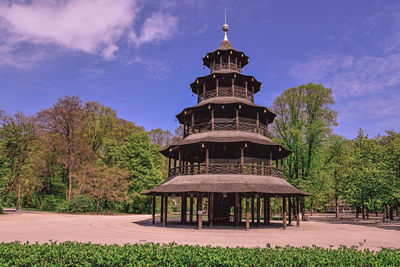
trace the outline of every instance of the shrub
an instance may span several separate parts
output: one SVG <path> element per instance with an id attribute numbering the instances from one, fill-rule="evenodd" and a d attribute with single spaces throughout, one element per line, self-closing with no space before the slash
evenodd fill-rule
<path id="1" fill-rule="evenodd" d="M 0 201 L 0 214 L 4 213 L 3 212 L 3 205 L 1 199 Z"/>
<path id="2" fill-rule="evenodd" d="M 65 213 L 69 212 L 69 202 L 66 200 L 61 200 L 58 204 L 56 208 L 57 213 L 58 212 Z"/>
<path id="3" fill-rule="evenodd" d="M 150 243 L 119 246 L 120 245 L 104 245 L 73 242 L 42 244 L 34 244 L 14 242 L 12 243 L 0 243 L 0 266 L 76 266 L 198 266 L 400 266 L 400 250 L 383 249 L 376 252 L 368 250 L 359 250 L 355 247 L 347 248 L 342 246 L 337 249 L 315 247 L 303 247 L 299 248 L 287 246 L 281 247 L 249 248 L 238 247 L 234 248 L 209 247 L 169 244 L 156 244 Z"/>
<path id="4" fill-rule="evenodd" d="M 68 206 L 68 212 L 73 213 L 78 213 L 95 212 L 96 208 L 96 205 L 94 201 L 90 196 L 86 195 L 79 195 L 75 197 L 74 197 L 69 201 Z"/>
<path id="5" fill-rule="evenodd" d="M 57 207 L 61 200 L 55 196 L 53 195 L 46 195 L 43 199 L 41 203 L 41 209 L 49 211 L 52 211 L 56 210 Z"/>

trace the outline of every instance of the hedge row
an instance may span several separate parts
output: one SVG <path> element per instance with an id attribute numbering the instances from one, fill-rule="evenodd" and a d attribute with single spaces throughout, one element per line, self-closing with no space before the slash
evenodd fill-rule
<path id="1" fill-rule="evenodd" d="M 306 247 L 298 248 L 287 246 L 288 247 L 245 248 L 239 247 L 235 248 L 207 247 L 171 244 L 163 245 L 150 243 L 119 246 L 120 245 L 100 245 L 88 243 L 68 242 L 63 243 L 35 244 L 15 242 L 11 243 L 0 243 L 0 266 L 80 266 L 203 266 L 335 266 L 400 266 L 400 250 L 383 249 L 377 252 L 367 250 L 359 250 L 355 247 L 350 248 L 342 247 L 335 249 L 328 249 L 317 247 Z"/>

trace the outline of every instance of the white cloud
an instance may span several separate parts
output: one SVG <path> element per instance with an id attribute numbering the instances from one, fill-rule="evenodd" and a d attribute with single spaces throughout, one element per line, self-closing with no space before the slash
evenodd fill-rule
<path id="1" fill-rule="evenodd" d="M 307 82 L 322 83 L 326 86 L 333 88 L 336 97 L 340 98 L 350 96 L 357 96 L 376 92 L 388 86 L 400 85 L 400 54 L 395 54 L 378 57 L 370 56 L 365 56 L 357 58 L 350 55 L 334 54 L 332 55 L 326 55 L 314 56 L 309 60 L 298 62 L 294 62 L 290 71 L 290 75 L 301 82 Z"/>
<path id="2" fill-rule="evenodd" d="M 138 37 L 135 32 L 132 31 L 130 34 L 131 41 L 132 41 L 137 45 L 141 45 L 141 44 L 153 41 L 164 40 L 169 38 L 173 35 L 175 30 L 177 26 L 177 18 L 168 14 L 163 14 L 159 12 L 154 12 L 150 17 L 146 19 L 143 25 L 141 32 Z"/>
<path id="3" fill-rule="evenodd" d="M 11 4 L 0 3 L 0 65 L 25 66 L 22 57 L 18 57 L 17 45 L 26 44 L 34 45 L 36 49 L 29 51 L 31 55 L 49 45 L 55 45 L 69 50 L 82 51 L 86 53 L 99 55 L 109 60 L 115 58 L 115 53 L 120 47 L 118 42 L 127 36 L 135 36 L 128 39 L 137 45 L 170 38 L 175 31 L 177 25 L 176 17 L 161 13 L 154 13 L 146 19 L 143 25 L 138 27 L 140 35 L 136 36 L 134 32 L 135 20 L 139 13 L 138 0 L 57 0 L 34 0 L 15 2 Z M 10 64 L 9 60 L 3 58 L 14 59 L 10 61 L 22 61 L 17 64 Z"/>

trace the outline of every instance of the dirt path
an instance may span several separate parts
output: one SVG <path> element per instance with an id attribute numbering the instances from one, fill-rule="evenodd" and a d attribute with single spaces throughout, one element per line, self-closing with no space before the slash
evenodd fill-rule
<path id="1" fill-rule="evenodd" d="M 270 226 L 254 227 L 247 233 L 243 228 L 225 227 L 218 227 L 210 228 L 206 226 L 203 230 L 196 230 L 194 226 L 183 226 L 171 223 L 166 228 L 162 228 L 159 222 L 152 226 L 149 215 L 126 215 L 118 216 L 96 215 L 70 215 L 39 212 L 21 212 L 0 215 L 0 242 L 9 242 L 17 240 L 24 242 L 45 242 L 52 240 L 60 242 L 65 241 L 73 241 L 109 244 L 115 244 L 154 242 L 163 243 L 175 242 L 179 244 L 197 244 L 202 245 L 225 246 L 265 247 L 268 242 L 273 246 L 277 245 L 308 246 L 315 245 L 324 247 L 344 245 L 348 246 L 357 245 L 365 239 L 366 240 L 362 248 L 380 249 L 381 247 L 392 248 L 400 248 L 400 222 L 381 222 L 376 220 L 363 223 L 345 220 L 338 223 L 330 220 L 325 216 L 312 216 L 310 221 L 302 222 L 300 227 L 290 226 L 285 230 L 281 229 L 279 222 L 273 222 Z"/>

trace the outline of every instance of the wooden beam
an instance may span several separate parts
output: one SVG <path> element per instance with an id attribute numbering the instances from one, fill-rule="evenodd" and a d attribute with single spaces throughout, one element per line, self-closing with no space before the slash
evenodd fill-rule
<path id="1" fill-rule="evenodd" d="M 250 219 L 249 204 L 249 199 L 246 195 L 246 226 L 245 230 L 248 231 L 250 228 Z"/>
<path id="2" fill-rule="evenodd" d="M 287 218 L 286 203 L 287 205 L 286 201 L 286 197 L 285 195 L 282 199 L 283 203 L 282 204 L 282 212 L 283 224 L 283 228 L 286 229 L 287 225 L 287 220 L 286 216 Z"/>
<path id="3" fill-rule="evenodd" d="M 267 197 L 267 214 L 266 218 L 267 224 L 270 224 L 271 208 L 270 207 L 270 197 Z"/>
<path id="4" fill-rule="evenodd" d="M 190 195 L 190 201 L 189 206 L 190 204 L 190 209 L 189 216 L 190 224 L 193 224 L 193 201 L 194 203 L 193 198 L 193 197 L 194 196 Z"/>

